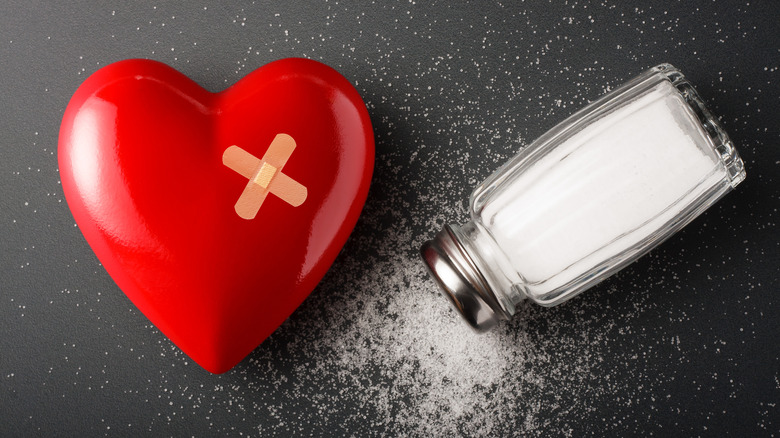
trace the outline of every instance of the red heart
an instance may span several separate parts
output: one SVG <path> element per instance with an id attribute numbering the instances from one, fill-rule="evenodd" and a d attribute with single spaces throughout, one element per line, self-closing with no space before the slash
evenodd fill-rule
<path id="1" fill-rule="evenodd" d="M 374 152 L 373 134 L 367 110 L 353 86 L 334 70 L 318 62 L 302 59 L 283 59 L 259 68 L 222 93 L 210 93 L 171 67 L 151 60 L 128 60 L 109 65 L 89 77 L 75 93 L 64 114 L 59 137 L 59 164 L 65 197 L 84 236 L 112 278 L 136 306 L 181 349 L 204 368 L 216 374 L 229 370 L 269 336 L 304 300 L 324 275 L 352 231 L 366 198 L 373 168 Z M 260 204 L 254 219 L 245 219 L 238 215 L 248 216 Z"/>

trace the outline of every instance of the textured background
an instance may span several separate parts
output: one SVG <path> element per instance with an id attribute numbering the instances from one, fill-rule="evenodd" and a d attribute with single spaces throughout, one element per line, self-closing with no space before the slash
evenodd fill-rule
<path id="1" fill-rule="evenodd" d="M 32 2 L 0 5 L 0 243 L 0 434 L 11 436 L 407 435 L 418 436 L 486 435 L 571 436 L 593 435 L 730 436 L 777 436 L 780 429 L 780 319 L 777 293 L 780 286 L 780 160 L 778 118 L 780 107 L 780 2 L 686 1 L 663 6 L 658 2 L 356 2 L 223 4 L 194 2 L 184 4 L 68 1 L 54 5 Z M 333 66 L 354 83 L 367 104 L 376 131 L 377 155 L 374 182 L 362 217 L 336 263 L 310 297 L 277 332 L 231 372 L 217 376 L 206 373 L 181 353 L 140 314 L 108 277 L 75 226 L 62 194 L 57 168 L 56 146 L 59 121 L 71 94 L 90 73 L 114 61 L 138 56 L 167 62 L 213 92 L 221 90 L 268 61 L 291 56 L 314 58 Z M 445 223 L 463 223 L 470 189 L 518 150 L 589 101 L 645 69 L 665 61 L 682 69 L 721 119 L 745 160 L 748 178 L 739 188 L 661 247 L 592 291 L 554 309 L 526 305 L 514 321 L 479 337 L 458 321 L 417 260 L 417 247 Z"/>

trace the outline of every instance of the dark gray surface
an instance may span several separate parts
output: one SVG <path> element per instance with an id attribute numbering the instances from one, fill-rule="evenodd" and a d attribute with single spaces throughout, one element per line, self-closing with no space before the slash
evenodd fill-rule
<path id="1" fill-rule="evenodd" d="M 13 436 L 410 435 L 414 436 L 507 435 L 777 436 L 780 428 L 780 357 L 777 291 L 780 286 L 779 212 L 780 2 L 689 1 L 663 6 L 648 2 L 529 2 L 500 4 L 447 2 L 345 2 L 226 5 L 211 3 L 125 5 L 82 1 L 45 4 L 0 5 L 1 140 L 0 151 L 0 392 L 2 435 Z M 334 66 L 356 85 L 371 113 L 378 144 L 375 177 L 364 213 L 348 244 L 324 280 L 297 312 L 231 373 L 209 375 L 183 355 L 134 308 L 100 266 L 73 222 L 62 194 L 57 169 L 56 144 L 60 118 L 71 94 L 91 72 L 114 61 L 138 56 L 166 62 L 215 92 L 269 61 L 288 56 L 310 57 Z M 527 143 L 612 86 L 662 61 L 682 69 L 721 118 L 746 162 L 747 181 L 659 249 L 592 291 L 552 310 L 526 305 L 517 319 L 484 336 L 473 335 L 451 312 L 417 260 L 417 247 L 446 222 L 463 223 L 467 197 L 472 187 Z"/>

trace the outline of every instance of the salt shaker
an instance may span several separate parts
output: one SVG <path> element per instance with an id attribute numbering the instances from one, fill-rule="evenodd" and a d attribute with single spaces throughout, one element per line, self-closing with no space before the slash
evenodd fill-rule
<path id="1" fill-rule="evenodd" d="M 521 300 L 529 299 L 543 306 L 554 306 L 590 288 L 632 262 L 682 228 L 745 178 L 744 165 L 718 120 L 711 115 L 692 86 L 676 68 L 665 63 L 646 72 L 585 107 L 529 145 L 475 189 L 470 198 L 470 221 L 461 226 L 447 226 L 421 248 L 423 260 L 451 302 L 471 326 L 481 332 L 512 316 Z"/>

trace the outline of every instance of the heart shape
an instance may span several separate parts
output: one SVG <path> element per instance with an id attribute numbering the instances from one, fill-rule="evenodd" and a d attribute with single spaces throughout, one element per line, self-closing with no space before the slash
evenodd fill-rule
<path id="1" fill-rule="evenodd" d="M 166 64 L 148 60 L 126 60 L 106 66 L 89 77 L 77 90 L 65 111 L 59 135 L 59 165 L 65 197 L 80 229 L 111 277 L 141 312 L 193 360 L 210 372 L 221 373 L 231 369 L 276 329 L 310 294 L 332 263 L 355 225 L 367 195 L 374 163 L 373 133 L 366 107 L 352 85 L 336 71 L 314 60 L 283 59 L 259 68 L 223 92 L 212 94 Z"/>

